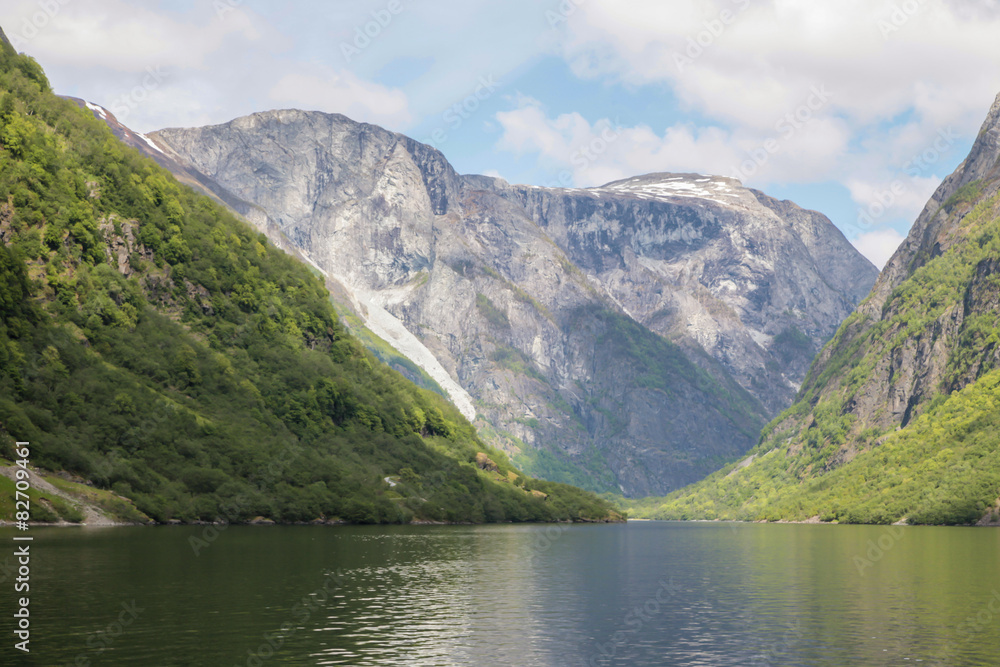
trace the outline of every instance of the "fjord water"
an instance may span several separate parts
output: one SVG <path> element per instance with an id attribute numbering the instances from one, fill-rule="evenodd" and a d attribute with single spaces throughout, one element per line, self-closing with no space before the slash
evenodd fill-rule
<path id="1" fill-rule="evenodd" d="M 1000 665 L 1000 532 L 991 529 L 847 526 L 633 523 L 626 525 L 568 526 L 231 527 L 220 532 L 205 527 L 33 529 L 31 590 L 32 654 L 17 664 L 58 665 L 228 666 L 233 665 L 714 665 Z M 4 568 L 4 609 L 8 609 L 14 575 Z M 0 538 L 10 544 L 11 531 L 3 529 Z"/>

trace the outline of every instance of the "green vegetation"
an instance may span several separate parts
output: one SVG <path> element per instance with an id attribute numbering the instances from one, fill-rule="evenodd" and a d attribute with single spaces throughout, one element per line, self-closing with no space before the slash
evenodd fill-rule
<path id="1" fill-rule="evenodd" d="M 545 448 L 526 448 L 513 459 L 522 470 L 534 476 L 550 479 L 560 479 L 577 487 L 596 492 L 605 492 L 616 488 L 614 475 L 604 457 L 595 447 L 590 447 L 582 465 L 560 455 L 560 452 Z"/>
<path id="2" fill-rule="evenodd" d="M 964 524 L 979 521 L 1000 496 L 1000 359 L 1000 313 L 998 309 L 1000 253 L 1000 194 L 980 200 L 955 226 L 961 236 L 945 253 L 921 266 L 887 298 L 881 319 L 875 322 L 857 313 L 848 318 L 810 371 L 796 403 L 764 429 L 748 465 L 732 464 L 699 483 L 662 499 L 647 499 L 626 504 L 639 517 L 679 519 L 801 520 L 818 516 L 821 520 L 860 523 L 890 523 L 906 519 L 909 523 Z M 943 382 L 910 403 L 901 428 L 888 431 L 859 421 L 851 407 L 860 396 L 873 394 L 870 384 L 881 361 L 900 356 L 904 348 L 935 341 L 949 340 Z M 949 201 L 958 216 L 963 214 L 957 203 L 972 203 L 984 190 L 979 182 L 961 188 Z M 951 321 L 956 312 L 964 314 L 956 336 L 938 339 L 942 322 Z"/>
<path id="3" fill-rule="evenodd" d="M 120 522 L 129 523 L 145 523 L 150 521 L 149 517 L 136 510 L 134 504 L 112 492 L 64 479 L 55 475 L 44 478 L 51 484 L 62 491 L 79 500 L 99 508 L 112 518 Z"/>
<path id="4" fill-rule="evenodd" d="M 630 416 L 623 406 L 623 393 L 634 388 L 650 392 L 651 400 L 663 405 L 676 405 L 679 412 L 694 408 L 702 410 L 705 418 L 714 420 L 719 432 L 750 447 L 764 422 L 765 409 L 719 367 L 713 376 L 714 360 L 705 355 L 707 370 L 694 364 L 680 347 L 643 327 L 627 316 L 598 306 L 589 306 L 571 313 L 563 326 L 563 331 L 574 332 L 589 327 L 586 337 L 594 336 L 594 366 L 610 365 L 614 376 L 614 384 L 577 384 L 576 391 L 564 394 L 550 385 L 544 396 L 550 411 L 568 416 L 563 424 L 580 432 L 583 437 L 608 441 L 624 437 L 628 433 Z M 514 462 L 528 474 L 560 481 L 600 493 L 620 491 L 616 478 L 604 455 L 595 446 L 571 455 L 546 440 L 547 428 L 534 417 L 514 420 L 536 431 L 535 443 L 529 447 L 509 433 L 493 433 L 497 441 L 505 441 L 519 448 Z M 692 443 L 681 424 L 675 433 L 661 435 L 670 445 L 670 455 L 686 466 L 691 466 L 691 450 L 714 448 L 732 452 L 732 445 L 712 442 L 708 436 Z M 490 358 L 504 369 L 547 383 L 528 355 L 509 346 L 496 346 Z M 725 463 L 699 452 L 697 468 L 704 475 L 715 469 L 714 463 Z M 586 401 L 575 409 L 566 399 L 571 396 Z"/>
<path id="5" fill-rule="evenodd" d="M 532 359 L 524 353 L 512 347 L 502 345 L 498 345 L 490 355 L 491 359 L 501 367 L 519 374 L 528 376 L 540 382 L 547 384 L 547 380 L 534 366 Z"/>
<path id="6" fill-rule="evenodd" d="M 621 438 L 628 431 L 629 416 L 622 406 L 623 387 L 638 388 L 659 395 L 651 399 L 665 405 L 677 405 L 679 412 L 695 406 L 704 411 L 704 418 L 715 420 L 718 431 L 749 447 L 764 423 L 765 409 L 721 370 L 715 375 L 693 363 L 677 345 L 639 325 L 627 316 L 599 307 L 586 307 L 572 313 L 564 326 L 564 331 L 576 331 L 583 327 L 592 327 L 595 342 L 594 365 L 613 364 L 616 383 L 612 386 L 577 386 L 576 396 L 587 402 L 575 409 L 555 387 L 546 396 L 549 409 L 569 417 L 568 424 L 591 436 L 606 440 Z M 515 459 L 516 464 L 530 474 L 558 480 L 600 493 L 621 491 L 604 455 L 596 448 L 569 455 L 544 441 L 544 426 L 539 436 L 543 441 L 534 447 L 522 447 Z M 731 451 L 731 447 L 705 438 L 692 443 L 688 437 L 676 436 L 677 444 L 669 448 L 671 456 L 689 466 L 692 450 L 714 448 Z M 529 358 L 516 350 L 498 347 L 492 358 L 506 368 L 535 378 Z M 700 452 L 698 465 L 704 475 L 714 469 L 716 461 Z M 663 438 L 672 444 L 675 434 L 663 434 Z M 524 424 L 537 430 L 538 425 L 523 419 Z M 705 354 L 707 368 L 716 363 Z"/>
<path id="7" fill-rule="evenodd" d="M 724 382 L 692 363 L 679 347 L 628 318 L 608 310 L 603 310 L 593 315 L 604 324 L 605 330 L 598 343 L 611 357 L 630 360 L 642 369 L 635 381 L 636 386 L 657 390 L 672 395 L 692 389 L 702 394 L 742 433 L 752 439 L 760 431 L 766 412 L 757 400 L 734 381 Z M 705 358 L 711 366 L 715 364 L 706 353 Z"/>
<path id="8" fill-rule="evenodd" d="M 513 291 L 515 299 L 520 302 L 530 306 L 537 312 L 550 321 L 555 322 L 555 319 L 550 310 L 522 289 L 512 283 L 508 283 L 508 287 Z"/>
<path id="9" fill-rule="evenodd" d="M 965 185 L 960 188 L 944 203 L 943 207 L 949 214 L 959 206 L 968 205 L 979 199 L 982 195 L 982 185 L 980 181 L 975 181 Z"/>
<path id="10" fill-rule="evenodd" d="M 54 474 L 37 474 L 41 479 L 56 488 L 70 499 L 47 491 L 41 491 L 34 481 L 27 491 L 30 501 L 32 521 L 55 522 L 81 523 L 85 518 L 80 506 L 88 505 L 99 510 L 115 521 L 122 523 L 148 523 L 150 519 L 136 509 L 131 502 L 111 492 L 68 480 Z M 15 485 L 11 478 L 0 474 L 0 518 L 6 520 L 15 514 Z M 12 473 L 16 470 L 14 462 L 0 459 L 0 467 L 7 467 Z"/>
<path id="11" fill-rule="evenodd" d="M 394 348 L 364 325 L 361 319 L 342 306 L 331 300 L 338 315 L 350 333 L 368 350 L 379 360 L 400 373 L 419 387 L 433 391 L 443 397 L 447 397 L 447 393 L 429 374 L 408 358 L 402 355 Z"/>
<path id="12" fill-rule="evenodd" d="M 492 325 L 501 328 L 510 328 L 510 323 L 507 314 L 503 311 L 496 307 L 494 303 L 485 295 L 481 293 L 477 293 L 476 298 L 476 306 L 481 315 Z"/>
<path id="13" fill-rule="evenodd" d="M 57 522 L 61 520 L 71 523 L 79 523 L 83 521 L 83 515 L 74 507 L 61 498 L 44 493 L 34 488 L 30 488 L 27 492 L 30 504 L 32 521 Z M 10 478 L 0 475 L 0 517 L 15 517 L 15 482 Z"/>
<path id="14" fill-rule="evenodd" d="M 638 516 L 675 519 L 803 520 L 816 516 L 827 522 L 888 524 L 905 519 L 912 524 L 963 524 L 977 522 L 1000 496 L 1000 370 L 994 372 L 933 406 L 906 429 L 893 433 L 882 445 L 859 454 L 854 460 L 823 475 L 801 479 L 788 471 L 794 460 L 786 448 L 772 450 L 739 472 L 731 465 L 695 486 L 662 499 L 645 499 L 624 505 Z"/>
<path id="15" fill-rule="evenodd" d="M 0 308 L 0 455 L 9 455 L 13 439 L 31 441 L 33 466 L 69 471 L 134 502 L 137 511 L 156 519 L 245 521 L 260 516 L 288 522 L 334 517 L 353 522 L 595 520 L 616 516 L 605 501 L 576 488 L 521 478 L 501 453 L 486 448 L 457 410 L 436 393 L 418 388 L 376 359 L 339 323 L 322 282 L 220 206 L 176 183 L 166 171 L 121 144 L 92 115 L 53 95 L 38 64 L 4 44 L 0 58 Z M 475 466 L 476 452 L 487 452 L 500 473 L 483 471 Z M 383 477 L 398 475 L 402 481 L 390 491 Z"/>
<path id="16" fill-rule="evenodd" d="M 502 282 L 506 282 L 506 279 L 496 270 L 492 267 L 488 265 L 481 265 L 479 268 L 487 275 L 497 280 Z"/>
<path id="17" fill-rule="evenodd" d="M 798 358 L 808 359 L 812 357 L 814 350 L 811 339 L 797 327 L 791 326 L 774 337 L 772 345 L 773 352 L 785 365 Z"/>

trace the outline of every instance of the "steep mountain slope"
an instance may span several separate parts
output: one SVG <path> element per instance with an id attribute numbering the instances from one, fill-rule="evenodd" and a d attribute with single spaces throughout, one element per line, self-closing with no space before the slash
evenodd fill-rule
<path id="1" fill-rule="evenodd" d="M 871 292 L 816 360 L 795 405 L 768 427 L 750 459 L 664 501 L 644 503 L 642 511 L 660 517 L 724 516 L 750 518 L 821 518 L 863 522 L 896 521 L 907 517 L 911 522 L 964 523 L 981 519 L 1000 497 L 1000 338 L 1000 100 L 998 96 L 967 159 L 939 187 Z"/>
<path id="2" fill-rule="evenodd" d="M 515 196 L 533 218 L 627 313 L 653 331 L 672 339 L 697 341 L 774 414 L 789 405 L 812 357 L 851 310 L 866 295 L 878 271 L 854 249 L 824 216 L 746 189 L 732 179 L 696 175 L 652 174 L 585 190 L 552 190 L 515 186 Z"/>
<path id="3" fill-rule="evenodd" d="M 354 315 L 356 308 L 349 307 L 356 301 L 346 288 L 330 276 L 324 275 L 325 284 L 334 297 L 336 305 L 350 304 L 339 313 L 345 318 L 348 329 L 379 359 L 419 386 L 452 398 L 453 402 L 468 419 L 475 418 L 471 399 L 448 374 L 432 355 L 415 342 L 415 338 L 396 322 L 384 320 L 372 312 L 368 322 L 379 332 L 374 332 Z M 254 224 L 274 245 L 303 262 L 315 266 L 281 231 L 276 223 L 260 208 L 238 198 L 210 178 L 173 158 L 162 151 L 146 135 L 135 132 L 124 125 L 108 110 L 78 98 L 64 97 L 81 107 L 88 109 L 108 126 L 116 137 L 128 146 L 145 154 L 172 173 L 178 181 L 214 199 Z M 390 338 L 410 356 L 405 356 L 383 341 Z"/>
<path id="4" fill-rule="evenodd" d="M 3 44 L 0 57 L 0 457 L 12 458 L 14 439 L 31 441 L 31 465 L 66 471 L 134 501 L 138 510 L 158 520 L 249 520 L 259 516 L 285 521 L 342 520 L 361 522 L 397 522 L 415 518 L 458 521 L 541 520 L 602 520 L 617 517 L 602 500 L 575 488 L 526 478 L 511 467 L 502 453 L 486 448 L 454 407 L 437 394 L 417 388 L 370 356 L 340 325 L 321 280 L 221 206 L 175 182 L 169 173 L 119 142 L 103 123 L 53 94 L 39 65 Z"/>
<path id="5" fill-rule="evenodd" d="M 696 479 L 747 448 L 762 417 L 788 404 L 812 354 L 871 285 L 876 272 L 823 217 L 784 203 L 794 213 L 785 218 L 738 183 L 692 175 L 654 175 L 593 190 L 554 190 L 511 186 L 497 178 L 458 175 L 438 151 L 400 135 L 334 115 L 295 111 L 260 113 L 216 127 L 151 133 L 152 141 L 169 155 L 266 212 L 292 242 L 353 295 L 364 318 L 370 308 L 403 323 L 475 399 L 480 430 L 536 474 L 634 495 L 668 491 Z M 729 189 L 725 196 L 713 197 L 709 189 Z"/>
<path id="6" fill-rule="evenodd" d="M 240 197 L 267 209 L 288 236 L 331 276 L 351 288 L 367 313 L 380 308 L 404 323 L 478 401 L 476 409 L 521 445 L 530 469 L 600 488 L 639 493 L 675 488 L 707 474 L 717 463 L 746 449 L 763 420 L 756 402 L 714 365 L 714 377 L 692 365 L 677 347 L 637 326 L 599 295 L 552 241 L 516 205 L 483 188 L 468 187 L 435 150 L 373 126 L 360 126 L 341 117 L 280 111 L 241 119 L 224 128 L 233 136 L 192 138 L 192 146 L 233 169 L 223 174 L 215 165 L 195 161 L 194 166 Z M 229 146 L 251 144 L 251 157 L 231 154 Z M 710 429 L 694 415 L 712 414 Z"/>

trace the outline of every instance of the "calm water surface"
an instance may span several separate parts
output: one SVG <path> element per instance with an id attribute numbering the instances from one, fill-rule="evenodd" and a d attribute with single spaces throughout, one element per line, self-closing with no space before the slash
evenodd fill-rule
<path id="1" fill-rule="evenodd" d="M 319 665 L 477 665 L 573 666 L 594 665 L 1000 665 L 1000 531 L 989 529 L 775 525 L 636 523 L 621 526 L 231 527 L 195 551 L 190 538 L 204 538 L 205 527 L 90 529 L 32 529 L 32 655 L 11 660 L 12 576 L 2 569 L 3 664 L 188 666 Z M 2 529 L 0 543 L 11 546 L 12 532 Z"/>

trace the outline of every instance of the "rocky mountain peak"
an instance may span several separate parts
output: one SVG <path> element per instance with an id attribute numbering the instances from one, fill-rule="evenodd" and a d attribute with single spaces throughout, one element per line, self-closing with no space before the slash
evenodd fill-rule
<path id="1" fill-rule="evenodd" d="M 724 364 L 740 383 L 776 413 L 791 401 L 814 354 L 873 284 L 878 270 L 857 252 L 826 216 L 743 187 L 736 179 L 698 174 L 653 173 L 612 182 L 596 188 L 553 189 L 517 185 L 505 190 L 593 281 L 634 319 L 667 338 L 692 340 Z"/>
<path id="2" fill-rule="evenodd" d="M 981 128 L 971 151 L 969 155 L 957 171 L 962 173 L 960 185 L 976 180 L 994 179 L 1000 176 L 1000 94 L 998 94 Z"/>
<path id="3" fill-rule="evenodd" d="M 295 248 L 348 292 L 349 307 L 361 322 L 434 378 L 456 402 L 475 414 L 483 435 L 537 474 L 631 495 L 669 491 L 704 475 L 718 458 L 740 453 L 754 441 L 758 424 L 790 403 L 812 356 L 871 285 L 877 272 L 823 216 L 755 194 L 733 179 L 689 173 L 652 173 L 588 188 L 554 189 L 509 184 L 498 178 L 458 175 L 439 151 L 403 135 L 334 114 L 277 109 L 215 126 L 150 133 L 157 146 L 226 191 L 231 199 L 256 207 Z"/>
<path id="4" fill-rule="evenodd" d="M 869 298 L 859 310 L 868 316 L 877 317 L 886 299 L 893 290 L 929 261 L 945 252 L 957 239 L 961 216 L 952 216 L 949 204 L 958 205 L 960 200 L 974 200 L 984 193 L 995 188 L 1000 180 L 1000 95 L 998 95 L 989 112 L 966 159 L 940 185 L 922 211 L 904 241 L 883 270 Z"/>
<path id="5" fill-rule="evenodd" d="M 803 519 L 816 516 L 855 523 L 994 523 L 991 510 L 997 505 L 998 399 L 1000 388 L 1000 290 L 997 283 L 1000 260 L 1000 96 L 993 105 L 968 156 L 937 190 L 877 283 L 873 293 L 843 325 L 814 362 L 798 396 L 798 402 L 765 430 L 761 443 L 744 462 L 695 487 L 656 518 L 703 516 L 726 518 L 719 506 L 737 507 L 742 518 Z"/>

